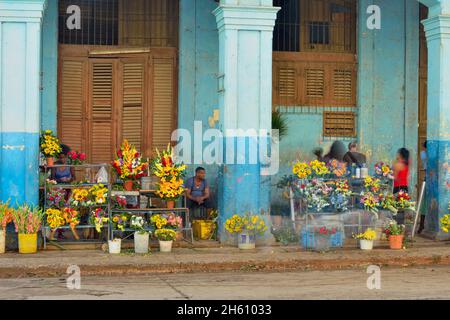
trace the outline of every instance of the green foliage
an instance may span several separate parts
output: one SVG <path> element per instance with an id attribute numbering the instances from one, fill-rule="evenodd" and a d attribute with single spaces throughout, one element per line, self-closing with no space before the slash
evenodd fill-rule
<path id="1" fill-rule="evenodd" d="M 279 132 L 279 138 L 281 142 L 282 138 L 286 136 L 288 131 L 288 126 L 286 118 L 283 114 L 278 111 L 273 111 L 272 114 L 272 129 L 274 130 L 278 130 Z"/>

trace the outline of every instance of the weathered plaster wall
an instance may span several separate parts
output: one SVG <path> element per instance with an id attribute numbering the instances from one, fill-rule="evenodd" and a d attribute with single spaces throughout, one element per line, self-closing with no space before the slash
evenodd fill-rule
<path id="1" fill-rule="evenodd" d="M 178 127 L 194 133 L 194 121 L 201 121 L 202 132 L 210 128 L 209 118 L 213 116 L 214 110 L 218 108 L 217 78 L 218 74 L 218 60 L 219 42 L 216 21 L 212 11 L 218 6 L 214 0 L 180 0 L 180 15 L 179 62 L 179 96 Z M 201 163 L 202 148 L 195 146 L 192 157 L 196 159 L 195 164 L 190 166 L 191 175 L 199 163 L 207 168 L 210 185 L 215 189 L 217 182 L 218 170 L 217 166 L 209 166 Z"/>
<path id="2" fill-rule="evenodd" d="M 377 161 L 393 162 L 398 148 L 406 147 L 410 150 L 413 166 L 411 170 L 412 177 L 411 186 L 415 187 L 417 158 L 418 88 L 419 28 L 419 5 L 418 1 L 399 0 L 395 1 L 385 0 L 360 0 L 358 16 L 358 53 L 357 124 L 358 140 L 363 151 L 367 154 L 370 167 Z M 290 173 L 290 167 L 295 159 L 310 160 L 314 158 L 313 149 L 320 146 L 326 153 L 333 141 L 338 139 L 326 138 L 322 137 L 322 111 L 314 108 L 282 108 L 281 111 L 285 114 L 289 123 L 289 134 L 281 142 L 280 150 L 281 158 L 281 169 L 279 175 L 273 179 L 273 184 L 285 174 Z M 366 24 L 368 16 L 366 12 L 368 6 L 374 4 L 380 6 L 382 23 L 381 30 L 368 30 Z M 272 201 L 275 205 L 274 214 L 278 211 L 287 212 L 287 200 L 282 200 L 280 190 L 273 189 Z M 352 139 L 340 139 L 347 145 Z"/>
<path id="3" fill-rule="evenodd" d="M 44 130 L 50 129 L 56 132 L 57 128 L 57 90 L 58 68 L 58 0 L 48 0 L 46 9 L 44 13 L 42 32 L 42 73 L 41 80 L 42 84 L 41 93 L 41 129 Z"/>

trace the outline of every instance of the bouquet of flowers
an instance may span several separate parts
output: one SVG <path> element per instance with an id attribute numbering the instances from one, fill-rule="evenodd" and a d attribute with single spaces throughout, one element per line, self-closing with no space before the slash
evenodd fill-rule
<path id="1" fill-rule="evenodd" d="M 381 205 L 382 208 L 390 211 L 395 214 L 399 213 L 398 212 L 397 207 L 396 209 L 397 205 L 396 197 L 392 194 L 380 194 L 379 197 Z"/>
<path id="2" fill-rule="evenodd" d="M 393 172 L 392 168 L 389 165 L 382 162 L 379 162 L 375 164 L 375 172 L 376 176 L 381 177 L 387 178 L 392 180 L 393 178 L 394 180 Z"/>
<path id="3" fill-rule="evenodd" d="M 321 211 L 325 208 L 330 206 L 330 198 L 333 192 L 333 188 L 323 182 L 316 179 L 314 179 L 307 183 L 308 184 L 301 185 L 300 192 L 305 198 L 307 202 L 308 208 L 309 208 L 317 212 Z"/>
<path id="4" fill-rule="evenodd" d="M 139 216 L 132 216 L 130 222 L 130 227 L 140 234 L 145 234 L 146 232 L 144 228 L 146 224 L 146 223 L 143 217 Z"/>
<path id="5" fill-rule="evenodd" d="M 357 240 L 366 240 L 371 241 L 376 240 L 377 236 L 376 231 L 370 228 L 368 228 L 364 233 L 360 233 L 360 234 L 353 235 L 353 238 Z"/>
<path id="6" fill-rule="evenodd" d="M 44 156 L 48 158 L 53 157 L 57 157 L 62 151 L 62 150 L 59 139 L 57 138 L 51 130 L 47 130 L 43 132 L 42 131 L 40 138 L 40 143 L 41 151 Z"/>
<path id="7" fill-rule="evenodd" d="M 102 229 L 104 226 L 109 220 L 107 213 L 102 209 L 101 208 L 97 208 L 97 209 L 93 211 L 91 215 L 90 220 L 91 225 L 94 225 L 97 232 L 100 233 L 101 233 Z"/>
<path id="8" fill-rule="evenodd" d="M 164 228 L 167 224 L 168 223 L 167 219 L 163 216 L 159 214 L 155 214 L 157 215 L 153 215 L 150 220 L 151 224 L 153 225 L 155 229 L 160 229 Z"/>
<path id="9" fill-rule="evenodd" d="M 231 234 L 238 234 L 244 232 L 250 232 L 259 235 L 263 235 L 268 229 L 264 219 L 260 216 L 251 214 L 247 212 L 243 215 L 235 215 L 233 216 L 225 222 L 225 229 Z"/>
<path id="10" fill-rule="evenodd" d="M 441 229 L 446 233 L 449 233 L 450 229 L 450 214 L 445 214 L 440 220 L 441 225 Z M 448 210 L 450 211 L 450 204 L 449 202 L 449 206 Z"/>
<path id="11" fill-rule="evenodd" d="M 13 217 L 13 221 L 15 225 L 15 231 L 20 234 L 34 234 L 38 233 L 42 225 L 43 217 L 44 219 L 45 212 L 36 207 L 33 208 L 27 205 L 21 205 L 17 209 L 10 211 Z"/>
<path id="12" fill-rule="evenodd" d="M 341 181 L 336 181 L 334 190 L 333 190 L 331 195 L 330 198 L 331 203 L 338 212 L 344 212 L 348 210 L 349 200 L 349 198 L 352 194 L 348 181 L 344 180 L 339 180 Z"/>
<path id="13" fill-rule="evenodd" d="M 162 199 L 169 200 L 174 200 L 183 194 L 185 190 L 183 186 L 183 178 L 185 173 L 186 167 L 184 164 L 175 163 L 173 154 L 173 150 L 169 145 L 166 150 L 161 153 L 157 150 L 157 157 L 152 162 L 152 168 L 153 174 L 159 178 L 160 182 L 156 184 L 157 188 L 156 194 Z"/>
<path id="14" fill-rule="evenodd" d="M 125 227 L 127 222 L 128 222 L 129 218 L 127 214 L 115 214 L 112 219 L 114 229 L 122 231 L 125 231 Z"/>
<path id="15" fill-rule="evenodd" d="M 343 162 L 339 162 L 338 160 L 334 159 L 330 161 L 327 166 L 329 171 L 337 177 L 339 178 L 345 176 L 347 173 L 347 164 Z"/>
<path id="16" fill-rule="evenodd" d="M 415 202 L 411 201 L 411 198 L 409 194 L 403 191 L 400 191 L 396 196 L 397 205 L 397 209 L 409 209 L 414 210 Z"/>
<path id="17" fill-rule="evenodd" d="M 9 207 L 9 202 L 5 202 L 7 203 L 0 203 L 0 230 L 5 230 L 7 225 L 13 221 L 12 210 L 14 210 Z"/>
<path id="18" fill-rule="evenodd" d="M 405 231 L 405 227 L 404 225 L 400 225 L 395 221 L 391 220 L 388 225 L 385 229 L 384 232 L 388 238 L 392 235 L 392 236 L 399 235 L 403 235 Z"/>
<path id="19" fill-rule="evenodd" d="M 365 178 L 364 182 L 366 190 L 374 193 L 378 193 L 380 191 L 381 187 L 381 183 L 380 179 L 375 179 L 371 177 L 366 177 L 368 178 Z"/>
<path id="20" fill-rule="evenodd" d="M 370 192 L 371 191 L 363 193 L 362 192 L 360 202 L 364 207 L 366 210 L 371 212 L 378 216 L 378 208 L 380 205 L 380 201 L 379 197 Z"/>
<path id="21" fill-rule="evenodd" d="M 308 163 L 298 161 L 298 162 L 295 163 L 292 170 L 293 174 L 299 178 L 300 179 L 306 179 L 311 176 L 312 172 L 312 170 Z"/>
<path id="22" fill-rule="evenodd" d="M 113 199 L 113 203 L 114 207 L 121 209 L 124 209 L 126 207 L 127 203 L 126 197 L 124 196 L 115 196 Z"/>
<path id="23" fill-rule="evenodd" d="M 154 229 L 159 229 L 166 228 L 176 230 L 182 227 L 183 225 L 183 221 L 181 217 L 176 215 L 173 213 L 169 213 L 165 214 L 161 214 L 153 215 L 150 220 L 151 224 L 156 228 Z"/>
<path id="24" fill-rule="evenodd" d="M 79 165 L 83 164 L 87 157 L 85 153 L 81 153 L 76 151 L 70 151 L 68 154 L 68 156 L 69 164 L 74 165 Z"/>
<path id="25" fill-rule="evenodd" d="M 63 219 L 64 217 L 66 224 L 68 224 L 72 230 L 77 226 L 80 224 L 80 215 L 78 211 L 74 209 L 67 207 L 62 210 Z"/>
<path id="26" fill-rule="evenodd" d="M 90 200 L 95 204 L 102 205 L 106 203 L 107 202 L 108 194 L 108 189 L 105 185 L 101 184 L 97 184 L 90 188 L 89 191 Z"/>
<path id="27" fill-rule="evenodd" d="M 47 219 L 47 223 L 49 227 L 53 230 L 54 230 L 63 226 L 67 223 L 63 215 L 61 210 L 57 209 L 50 208 L 46 210 Z"/>
<path id="28" fill-rule="evenodd" d="M 176 231 L 175 231 L 171 229 L 167 229 L 163 228 L 165 229 L 159 229 L 155 231 L 155 236 L 158 240 L 163 241 L 173 241 L 176 239 L 177 235 Z"/>
<path id="29" fill-rule="evenodd" d="M 67 204 L 65 199 L 66 195 L 66 191 L 62 189 L 58 189 L 60 190 L 51 190 L 51 191 L 47 193 L 47 205 L 50 207 L 63 207 Z"/>
<path id="30" fill-rule="evenodd" d="M 143 161 L 140 154 L 134 146 L 130 145 L 128 141 L 124 140 L 120 148 L 117 152 L 117 156 L 115 161 L 113 161 L 113 166 L 116 170 L 121 180 L 136 180 L 144 176 L 146 176 L 148 167 L 147 163 Z"/>
<path id="31" fill-rule="evenodd" d="M 315 161 L 311 161 L 309 165 L 311 169 L 313 174 L 318 177 L 322 177 L 327 175 L 330 174 L 330 171 L 326 164 L 326 163 L 318 161 L 319 160 L 313 160 Z"/>
<path id="32" fill-rule="evenodd" d="M 324 236 L 329 236 L 337 234 L 337 231 L 339 231 L 335 228 L 329 228 L 325 226 L 324 226 L 320 228 L 315 228 L 315 233 Z"/>
<path id="33" fill-rule="evenodd" d="M 85 188 L 82 188 L 78 189 L 74 189 L 71 196 L 70 202 L 72 206 L 79 207 L 84 207 L 93 205 L 92 201 L 89 198 L 89 190 Z"/>

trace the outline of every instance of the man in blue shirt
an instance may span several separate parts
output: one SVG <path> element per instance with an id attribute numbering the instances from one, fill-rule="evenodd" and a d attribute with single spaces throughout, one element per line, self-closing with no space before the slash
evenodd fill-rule
<path id="1" fill-rule="evenodd" d="M 188 179 L 185 184 L 187 203 L 187 207 L 191 210 L 193 218 L 206 218 L 206 210 L 212 209 L 210 198 L 210 189 L 208 184 L 206 180 L 206 171 L 203 167 L 198 167 L 195 172 L 195 176 Z"/>

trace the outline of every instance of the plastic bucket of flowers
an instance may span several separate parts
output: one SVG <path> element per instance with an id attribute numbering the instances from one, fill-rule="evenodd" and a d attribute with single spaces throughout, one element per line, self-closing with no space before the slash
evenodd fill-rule
<path id="1" fill-rule="evenodd" d="M 132 216 L 131 219 L 130 223 L 130 227 L 136 231 L 134 235 L 134 245 L 135 253 L 140 254 L 147 254 L 149 251 L 149 233 L 144 229 L 145 223 L 145 219 L 144 221 L 143 217 L 137 216 Z"/>
<path id="2" fill-rule="evenodd" d="M 377 237 L 376 233 L 373 229 L 369 228 L 363 233 L 362 233 L 355 235 L 354 236 L 355 239 L 359 240 L 360 244 L 360 249 L 363 250 L 369 250 L 367 251 L 373 250 L 374 242 L 374 241 Z"/>
<path id="3" fill-rule="evenodd" d="M 109 253 L 112 254 L 120 254 L 121 252 L 121 239 L 112 239 L 114 240 L 109 240 L 108 243 Z"/>
<path id="4" fill-rule="evenodd" d="M 251 213 L 246 213 L 243 215 L 235 215 L 233 216 L 225 222 L 225 228 L 229 233 L 233 235 L 237 235 L 238 248 L 242 250 L 251 250 L 256 248 L 256 237 L 264 235 L 264 234 L 268 229 L 264 219 L 258 215 L 254 215 Z"/>
<path id="5" fill-rule="evenodd" d="M 37 234 L 41 227 L 44 214 L 45 213 L 37 208 L 32 208 L 27 205 L 22 205 L 16 209 L 11 212 L 12 214 L 16 230 L 18 234 L 19 249 L 19 253 L 24 254 L 32 254 L 37 252 Z"/>
<path id="6" fill-rule="evenodd" d="M 171 229 L 159 229 L 155 231 L 155 237 L 158 239 L 160 248 L 160 252 L 165 253 L 170 253 L 172 250 L 173 245 L 173 241 L 175 240 L 177 235 L 175 231 Z"/>

